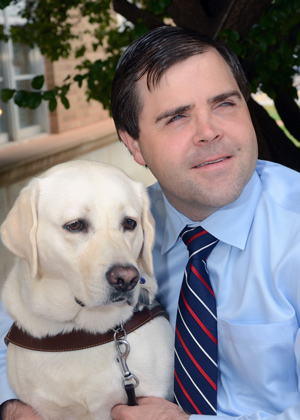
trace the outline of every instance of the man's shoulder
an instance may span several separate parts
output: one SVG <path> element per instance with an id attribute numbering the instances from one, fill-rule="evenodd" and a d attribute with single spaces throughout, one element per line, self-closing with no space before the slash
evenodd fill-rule
<path id="1" fill-rule="evenodd" d="M 256 170 L 259 175 L 269 175 L 277 177 L 281 177 L 284 175 L 295 178 L 300 179 L 300 172 L 298 172 L 288 167 L 278 163 L 264 160 L 259 160 L 257 161 Z"/>
<path id="2" fill-rule="evenodd" d="M 271 162 L 258 160 L 256 170 L 262 182 L 262 192 L 267 194 L 275 202 L 283 208 L 290 211 L 295 212 L 300 214 L 300 173 L 282 165 Z"/>

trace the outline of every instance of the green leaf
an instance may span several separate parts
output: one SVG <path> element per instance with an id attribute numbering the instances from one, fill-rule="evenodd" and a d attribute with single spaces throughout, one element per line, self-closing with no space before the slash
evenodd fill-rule
<path id="1" fill-rule="evenodd" d="M 237 56 L 240 56 L 242 52 L 242 48 L 240 44 L 236 42 L 232 42 L 234 43 L 230 43 L 230 48 L 234 51 Z"/>
<path id="2" fill-rule="evenodd" d="M 68 92 L 70 88 L 70 84 L 66 84 L 62 86 L 61 87 L 61 96 L 66 96 L 66 95 Z"/>
<path id="3" fill-rule="evenodd" d="M 267 62 L 267 64 L 270 70 L 277 70 L 279 66 L 279 63 L 277 59 L 273 58 L 271 60 L 270 58 Z"/>
<path id="4" fill-rule="evenodd" d="M 289 45 L 287 41 L 285 40 L 280 40 L 279 45 L 279 54 L 281 54 L 282 55 L 288 48 L 289 50 Z M 299 36 L 299 40 L 300 42 L 300 38 Z M 300 31 L 299 32 L 300 34 Z"/>
<path id="5" fill-rule="evenodd" d="M 230 36 L 230 40 L 234 42 L 239 41 L 240 37 L 239 33 L 236 31 L 231 31 Z"/>
<path id="6" fill-rule="evenodd" d="M 17 90 L 13 89 L 4 88 L 3 90 L 2 88 L 1 95 L 1 100 L 6 103 L 11 99 L 16 91 Z"/>
<path id="7" fill-rule="evenodd" d="M 84 55 L 86 51 L 86 47 L 84 45 L 82 46 L 75 51 L 75 56 L 76 58 L 80 58 L 80 57 L 84 56 Z"/>
<path id="8" fill-rule="evenodd" d="M 82 86 L 83 81 L 85 77 L 81 75 L 77 74 L 74 78 L 74 81 L 77 82 L 79 87 L 81 88 Z"/>
<path id="9" fill-rule="evenodd" d="M 134 28 L 134 32 L 135 38 L 138 38 L 142 36 L 147 33 L 148 29 L 146 25 L 144 23 L 140 22 L 136 24 Z"/>
<path id="10" fill-rule="evenodd" d="M 99 46 L 99 43 L 92 43 L 92 47 L 94 52 L 96 52 Z"/>
<path id="11" fill-rule="evenodd" d="M 17 91 L 14 97 L 14 103 L 20 107 L 28 107 L 29 92 L 22 90 L 18 90 L 20 91 Z"/>
<path id="12" fill-rule="evenodd" d="M 50 100 L 49 103 L 49 109 L 52 113 L 57 107 L 57 102 L 56 98 L 54 98 Z"/>
<path id="13" fill-rule="evenodd" d="M 277 40 L 276 35 L 272 30 L 267 30 L 265 36 L 266 34 L 266 41 L 268 44 L 269 45 L 275 45 Z"/>
<path id="14" fill-rule="evenodd" d="M 70 104 L 69 101 L 66 96 L 61 96 L 61 101 L 65 108 L 65 109 L 69 109 L 70 108 Z"/>
<path id="15" fill-rule="evenodd" d="M 9 5 L 12 1 L 13 0 L 0 0 L 0 9 L 3 9 Z"/>
<path id="16" fill-rule="evenodd" d="M 31 109 L 36 109 L 41 104 L 42 100 L 42 94 L 38 92 L 29 92 L 28 95 L 28 107 Z"/>
<path id="17" fill-rule="evenodd" d="M 262 29 L 265 30 L 269 28 L 267 27 L 269 27 L 271 23 L 272 25 L 272 21 L 270 17 L 271 16 L 266 15 L 264 16 L 260 19 L 259 23 Z"/>
<path id="18" fill-rule="evenodd" d="M 43 99 L 46 100 L 50 100 L 55 99 L 55 94 L 53 90 L 47 90 L 49 91 L 45 91 L 42 95 Z"/>
<path id="19" fill-rule="evenodd" d="M 93 71 L 97 74 L 101 72 L 103 70 L 105 63 L 105 61 L 103 61 L 100 59 L 99 59 L 95 61 L 92 66 Z"/>
<path id="20" fill-rule="evenodd" d="M 260 50 L 264 52 L 267 51 L 268 46 L 267 42 L 265 38 L 261 38 L 259 44 L 259 46 Z"/>
<path id="21" fill-rule="evenodd" d="M 31 85 L 33 89 L 39 90 L 43 87 L 44 83 L 44 77 L 43 75 L 39 75 L 39 76 L 34 77 L 31 82 Z"/>

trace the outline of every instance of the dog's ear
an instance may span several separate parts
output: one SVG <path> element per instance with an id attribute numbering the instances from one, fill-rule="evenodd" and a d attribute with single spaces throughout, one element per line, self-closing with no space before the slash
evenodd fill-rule
<path id="1" fill-rule="evenodd" d="M 153 276 L 153 263 L 152 252 L 154 241 L 154 219 L 151 213 L 149 199 L 143 186 L 142 194 L 143 206 L 142 219 L 142 223 L 144 235 L 144 239 L 143 246 L 141 252 L 142 264 L 145 271 L 149 276 Z"/>
<path id="2" fill-rule="evenodd" d="M 37 246 L 36 242 L 37 220 L 37 206 L 39 190 L 38 187 L 38 182 L 36 179 L 32 181 L 21 191 L 12 208 L 1 226 L 1 235 L 4 245 L 12 252 L 16 255 L 24 259 L 29 263 L 32 276 L 35 277 L 37 274 Z"/>

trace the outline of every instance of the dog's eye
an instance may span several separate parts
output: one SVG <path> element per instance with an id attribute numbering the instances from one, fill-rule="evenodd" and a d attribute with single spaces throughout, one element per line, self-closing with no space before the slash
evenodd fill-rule
<path id="1" fill-rule="evenodd" d="M 123 222 L 123 226 L 124 230 L 131 230 L 131 231 L 135 229 L 137 225 L 136 221 L 132 219 L 128 218 L 125 218 Z"/>
<path id="2" fill-rule="evenodd" d="M 84 227 L 84 223 L 80 220 L 75 220 L 65 224 L 64 227 L 66 229 L 72 232 L 76 232 L 81 231 Z"/>

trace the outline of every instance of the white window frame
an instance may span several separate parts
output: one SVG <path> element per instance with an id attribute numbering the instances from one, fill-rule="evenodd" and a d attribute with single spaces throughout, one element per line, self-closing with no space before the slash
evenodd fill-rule
<path id="1" fill-rule="evenodd" d="M 35 118 L 40 123 L 23 128 L 20 127 L 19 108 L 12 99 L 6 104 L 4 105 L 7 113 L 7 133 L 0 133 L 0 143 L 11 141 L 18 141 L 36 136 L 42 133 L 50 133 L 49 117 L 49 113 L 45 102 L 43 102 L 37 109 L 32 111 L 36 113 Z M 3 77 L 0 76 L 0 81 L 4 83 L 4 88 L 16 89 L 19 81 L 31 81 L 37 75 L 45 74 L 44 60 L 37 46 L 29 50 L 30 58 L 31 68 L 32 73 L 17 75 L 14 70 L 13 63 L 13 58 L 14 54 L 13 47 L 13 43 L 11 39 L 6 42 L 1 41 L 1 48 L 0 59 L 2 60 L 3 72 Z M 4 28 L 5 33 L 9 34 L 10 26 L 23 25 L 26 21 L 14 13 L 9 13 L 15 6 L 10 6 L 0 12 L 0 23 Z"/>

